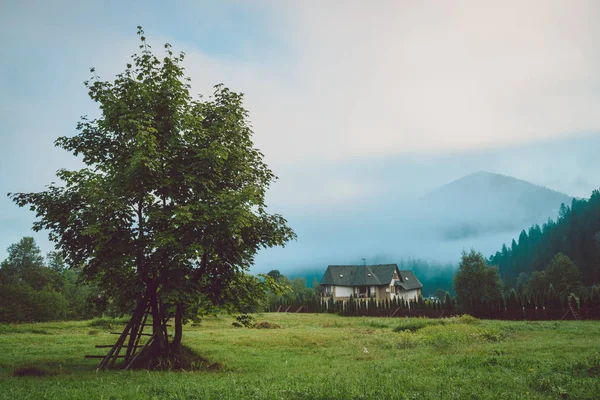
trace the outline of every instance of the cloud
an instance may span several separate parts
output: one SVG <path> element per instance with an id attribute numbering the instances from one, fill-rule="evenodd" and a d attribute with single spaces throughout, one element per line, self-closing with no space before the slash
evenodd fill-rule
<path id="1" fill-rule="evenodd" d="M 185 1 L 161 4 L 136 1 L 123 5 L 118 2 L 16 2 L 0 15 L 0 39 L 7 62 L 0 64 L 0 131 L 3 147 L 0 151 L 0 192 L 41 189 L 59 168 L 78 165 L 71 156 L 51 146 L 56 136 L 73 134 L 79 115 L 96 112 L 82 85 L 92 65 L 107 79 L 122 69 L 129 55 L 137 50 L 135 27 L 141 23 L 157 53 L 165 41 L 188 54 L 185 63 L 195 93 L 209 95 L 213 84 L 223 82 L 233 90 L 245 92 L 256 144 L 265 154 L 268 163 L 280 177 L 269 195 L 275 209 L 287 211 L 297 220 L 308 214 L 318 214 L 419 195 L 460 176 L 481 169 L 508 174 L 579 196 L 588 195 L 599 165 L 588 140 L 576 141 L 584 133 L 598 134 L 600 125 L 600 27 L 600 3 L 593 1 L 507 1 L 498 3 L 474 1 L 401 1 L 287 2 L 266 0 L 261 2 L 231 2 Z M 0 222 L 10 220 L 10 211 L 0 212 Z M 14 208 L 6 199 L 0 202 L 1 210 Z M 2 241 L 0 251 L 11 242 Z M 558 143 L 544 148 L 543 142 Z"/>
<path id="2" fill-rule="evenodd" d="M 288 59 L 266 64 L 229 63 L 225 60 L 208 60 L 192 50 L 189 70 L 193 76 L 220 81 L 248 93 L 248 104 L 257 134 L 256 141 L 275 163 L 297 163 L 316 159 L 341 160 L 359 156 L 489 148 L 496 146 L 598 131 L 600 124 L 599 70 L 600 64 L 600 28 L 596 22 L 600 7 L 597 2 L 505 2 L 494 4 L 475 1 L 433 2 L 377 2 L 349 1 L 345 2 L 277 2 L 272 5 L 283 21 L 281 35 L 289 45 Z"/>

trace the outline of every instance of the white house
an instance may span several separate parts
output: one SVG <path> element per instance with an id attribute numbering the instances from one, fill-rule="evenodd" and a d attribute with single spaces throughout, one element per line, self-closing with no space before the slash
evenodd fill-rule
<path id="1" fill-rule="evenodd" d="M 391 299 L 402 297 L 406 300 L 416 298 L 421 295 L 422 284 L 412 272 L 407 270 L 399 270 L 397 264 L 387 264 L 383 265 L 329 265 L 320 283 L 322 295 L 326 297 L 333 295 L 335 300 L 345 300 L 352 296 L 356 298 L 368 298 L 373 297 L 379 300 L 387 298 Z"/>

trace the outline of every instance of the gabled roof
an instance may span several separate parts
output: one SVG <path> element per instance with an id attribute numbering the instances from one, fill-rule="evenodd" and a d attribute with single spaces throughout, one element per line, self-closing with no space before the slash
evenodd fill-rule
<path id="1" fill-rule="evenodd" d="M 398 286 L 406 290 L 411 290 L 415 289 L 422 288 L 423 285 L 413 273 L 412 271 L 408 270 L 399 270 L 399 280 L 394 283 L 394 286 Z"/>
<path id="2" fill-rule="evenodd" d="M 389 285 L 393 278 L 394 272 L 398 271 L 402 283 L 397 282 L 398 285 L 406 290 L 421 288 L 422 285 L 411 271 L 399 271 L 397 264 L 385 264 L 383 265 L 329 265 L 319 285 L 354 286 L 361 286 L 370 285 L 374 286 L 385 285 Z"/>

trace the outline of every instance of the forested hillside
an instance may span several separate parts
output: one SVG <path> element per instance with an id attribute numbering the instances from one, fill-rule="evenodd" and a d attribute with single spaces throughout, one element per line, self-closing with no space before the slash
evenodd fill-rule
<path id="1" fill-rule="evenodd" d="M 580 271 L 583 284 L 592 285 L 600 282 L 600 192 L 596 189 L 588 200 L 580 199 L 573 199 L 570 206 L 561 205 L 557 221 L 549 220 L 542 227 L 535 225 L 521 232 L 517 241 L 513 240 L 510 246 L 503 245 L 502 250 L 491 256 L 488 260 L 489 264 L 498 266 L 504 283 L 509 287 L 513 287 L 525 280 L 532 272 L 544 270 L 557 253 L 562 253 L 569 257 L 576 264 Z"/>

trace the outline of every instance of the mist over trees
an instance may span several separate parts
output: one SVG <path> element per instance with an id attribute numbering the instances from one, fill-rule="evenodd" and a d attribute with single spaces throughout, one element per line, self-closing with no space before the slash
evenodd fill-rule
<path id="1" fill-rule="evenodd" d="M 503 245 L 501 250 L 497 252 L 488 259 L 488 264 L 498 266 L 500 274 L 505 284 L 510 287 L 517 287 L 519 274 L 524 274 L 530 279 L 529 285 L 536 287 L 541 284 L 542 276 L 540 272 L 545 270 L 557 254 L 561 253 L 569 258 L 579 269 L 581 282 L 585 285 L 590 286 L 600 282 L 600 191 L 594 190 L 589 199 L 573 199 L 570 206 L 562 204 L 556 221 L 549 219 L 543 226 L 535 225 L 530 227 L 527 231 L 523 230 L 517 240 L 513 240 L 510 246 Z M 561 258 L 561 264 L 566 261 Z"/>

